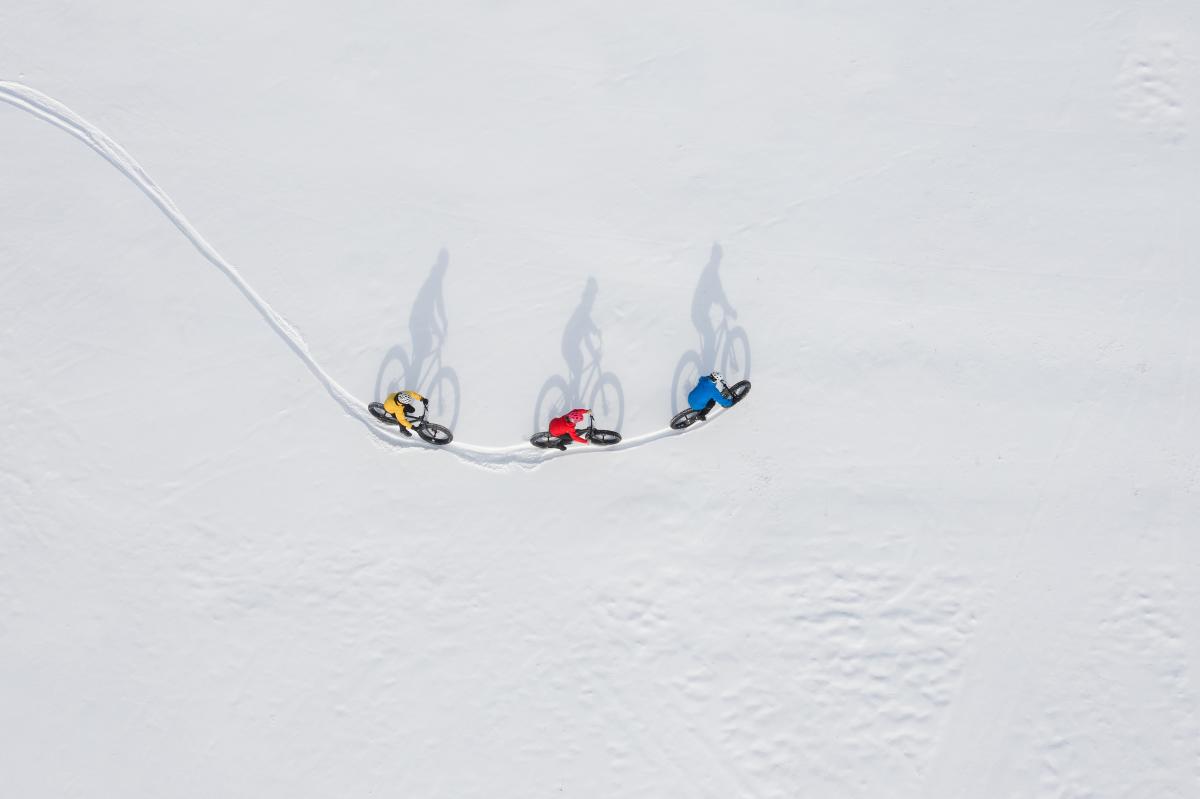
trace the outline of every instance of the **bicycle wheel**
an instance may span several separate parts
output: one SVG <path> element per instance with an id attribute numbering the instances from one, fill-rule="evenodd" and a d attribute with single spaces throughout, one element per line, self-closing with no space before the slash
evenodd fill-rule
<path id="1" fill-rule="evenodd" d="M 670 428 L 677 430 L 682 430 L 691 426 L 699 417 L 699 412 L 689 408 L 675 415 L 670 422 Z"/>
<path id="2" fill-rule="evenodd" d="M 689 351 L 682 356 L 676 367 L 671 388 L 670 409 L 674 413 L 674 409 L 687 404 L 687 396 L 698 383 L 701 374 L 707 374 L 712 368 L 705 369 L 700 354 L 694 351 Z"/>
<path id="3" fill-rule="evenodd" d="M 614 431 L 596 429 L 591 432 L 588 440 L 593 444 L 604 446 L 613 445 L 619 443 L 622 438 L 620 434 Z"/>
<path id="4" fill-rule="evenodd" d="M 436 423 L 425 422 L 418 426 L 416 431 L 420 437 L 428 443 L 439 446 L 448 444 L 453 440 L 453 436 L 450 430 L 446 427 Z"/>
<path id="5" fill-rule="evenodd" d="M 399 424 L 393 416 L 385 410 L 383 404 L 378 402 L 373 402 L 368 405 L 368 409 L 373 416 L 383 423 L 398 426 Z"/>
<path id="6" fill-rule="evenodd" d="M 378 371 L 375 387 L 375 396 L 381 398 L 405 388 L 405 383 L 409 380 L 410 365 L 406 350 L 400 346 L 396 346 L 388 351 Z"/>
<path id="7" fill-rule="evenodd" d="M 749 392 L 751 388 L 751 384 L 749 380 L 742 380 L 729 387 L 728 395 L 735 404 L 741 401 Z"/>
<path id="8" fill-rule="evenodd" d="M 559 436 L 554 436 L 547 432 L 541 432 L 531 437 L 530 442 L 533 446 L 544 449 L 551 448 L 556 448 L 562 443 Z"/>
<path id="9" fill-rule="evenodd" d="M 620 382 L 614 374 L 606 372 L 601 374 L 600 378 L 592 392 L 588 406 L 594 414 L 599 413 L 601 418 L 607 423 L 612 423 L 615 415 L 615 425 L 618 429 L 623 425 L 624 403 L 623 392 Z"/>
<path id="10" fill-rule="evenodd" d="M 548 423 L 550 419 L 561 415 L 570 410 L 568 393 L 569 388 L 565 379 L 560 376 L 555 376 L 546 381 L 539 393 L 535 406 L 532 426 L 535 430 Z"/>
<path id="11" fill-rule="evenodd" d="M 739 326 L 730 330 L 726 338 L 721 358 L 721 370 L 727 380 L 737 380 L 748 379 L 750 375 L 751 357 L 748 337 L 744 329 Z"/>
<path id="12" fill-rule="evenodd" d="M 426 392 L 429 402 L 429 410 L 437 418 L 449 420 L 448 427 L 453 428 L 457 424 L 461 403 L 458 378 L 454 370 L 444 366 L 434 375 Z"/>

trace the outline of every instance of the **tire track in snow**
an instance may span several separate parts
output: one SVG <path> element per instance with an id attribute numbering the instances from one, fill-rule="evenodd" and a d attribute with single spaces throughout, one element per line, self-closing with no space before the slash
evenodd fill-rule
<path id="1" fill-rule="evenodd" d="M 221 270 L 303 363 L 345 413 L 363 424 L 376 439 L 391 445 L 422 450 L 441 450 L 476 466 L 494 470 L 517 468 L 531 469 L 551 460 L 598 450 L 592 447 L 572 447 L 565 452 L 540 450 L 527 443 L 501 447 L 486 447 L 455 442 L 443 447 L 434 447 L 389 431 L 370 415 L 365 403 L 342 386 L 316 361 L 298 330 L 261 297 L 237 270 L 196 229 L 170 198 L 124 148 L 98 128 L 58 101 L 32 88 L 16 82 L 0 81 L 0 100 L 26 112 L 74 136 L 96 152 L 137 186 L 210 263 Z M 684 432 L 666 428 L 622 441 L 600 451 L 622 451 L 636 448 Z"/>

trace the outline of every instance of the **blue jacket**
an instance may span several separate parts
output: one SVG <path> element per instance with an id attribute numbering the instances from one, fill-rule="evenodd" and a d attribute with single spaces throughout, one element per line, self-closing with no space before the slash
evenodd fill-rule
<path id="1" fill-rule="evenodd" d="M 714 401 L 725 407 L 730 407 L 734 404 L 732 400 L 726 398 L 710 376 L 706 375 L 701 377 L 696 387 L 689 393 L 688 398 L 689 405 L 693 410 L 700 411 L 704 410 L 710 400 Z"/>

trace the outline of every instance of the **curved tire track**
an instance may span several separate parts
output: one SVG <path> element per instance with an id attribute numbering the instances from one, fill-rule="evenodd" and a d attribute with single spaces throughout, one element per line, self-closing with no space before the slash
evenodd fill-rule
<path id="1" fill-rule="evenodd" d="M 376 439 L 388 444 L 422 450 L 441 450 L 474 465 L 494 470 L 513 468 L 531 469 L 552 460 L 588 452 L 629 450 L 682 432 L 667 428 L 624 440 L 618 445 L 603 448 L 573 447 L 564 452 L 539 450 L 526 443 L 504 447 L 486 447 L 454 442 L 445 447 L 435 447 L 392 433 L 380 425 L 366 409 L 366 403 L 355 397 L 328 374 L 314 358 L 300 333 L 252 288 L 239 272 L 200 234 L 169 197 L 127 151 L 102 131 L 61 103 L 46 95 L 20 83 L 0 80 L 0 100 L 26 112 L 74 136 L 96 152 L 138 187 L 210 263 L 222 271 L 242 294 L 300 359 L 347 415 L 362 423 Z"/>

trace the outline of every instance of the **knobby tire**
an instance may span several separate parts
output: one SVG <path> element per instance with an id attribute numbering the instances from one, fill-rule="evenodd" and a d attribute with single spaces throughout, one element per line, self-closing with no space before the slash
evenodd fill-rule
<path id="1" fill-rule="evenodd" d="M 450 430 L 445 426 L 433 423 L 425 422 L 417 427 L 416 432 L 423 440 L 432 445 L 441 446 L 448 444 L 453 440 L 453 436 Z"/>

